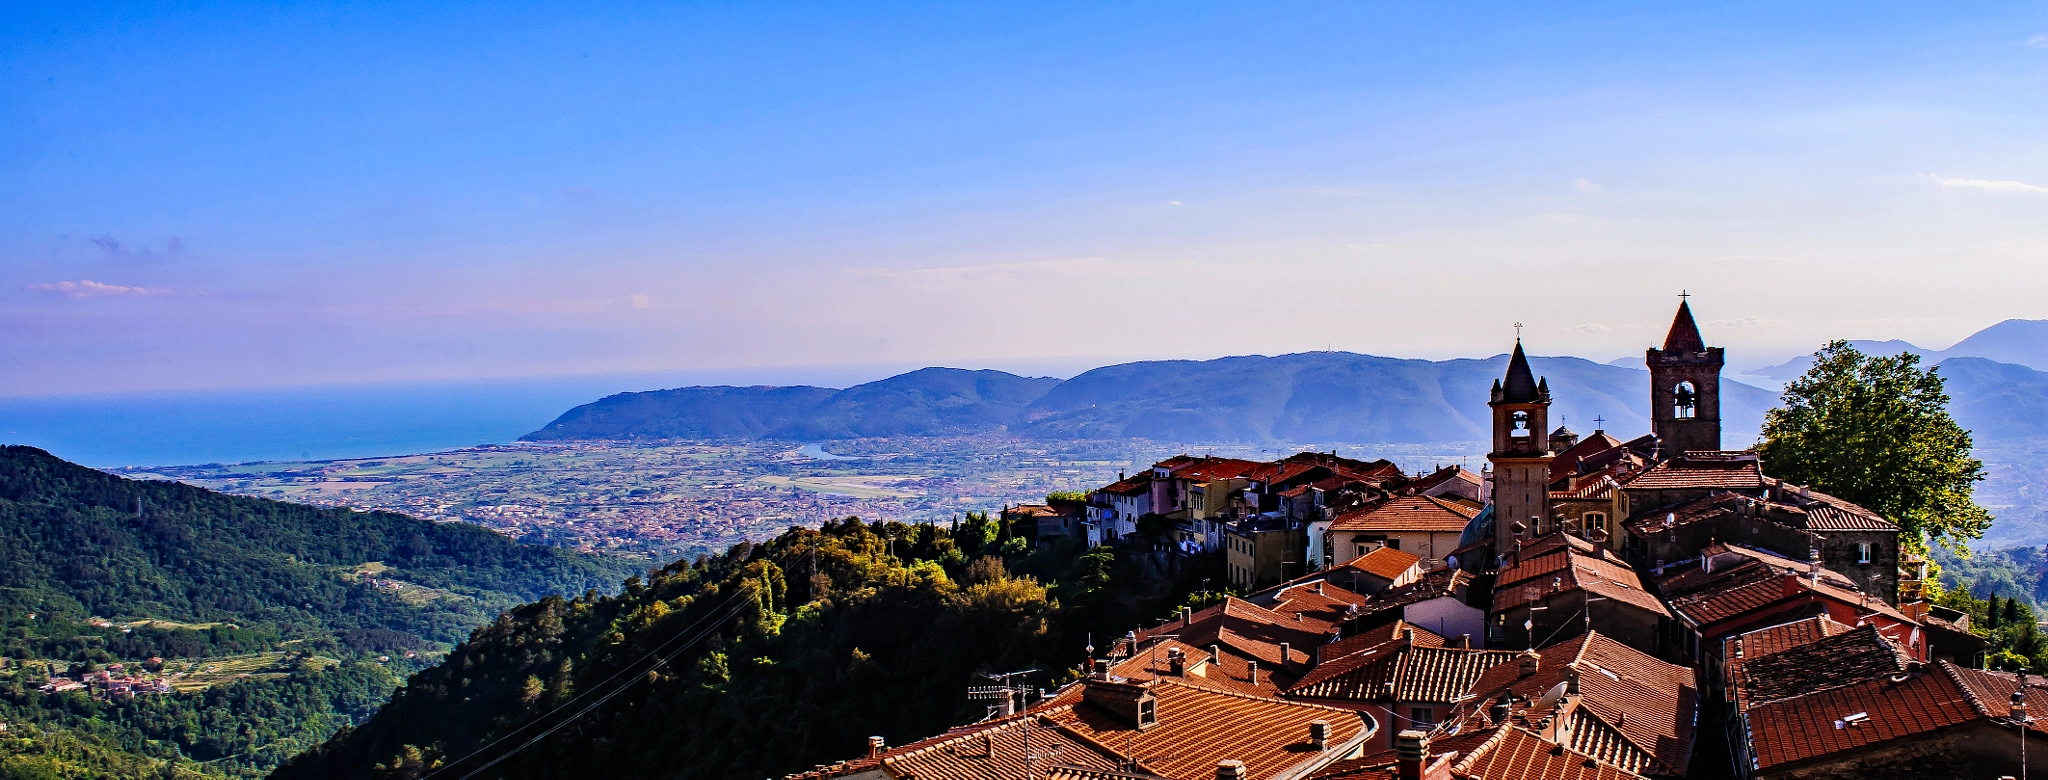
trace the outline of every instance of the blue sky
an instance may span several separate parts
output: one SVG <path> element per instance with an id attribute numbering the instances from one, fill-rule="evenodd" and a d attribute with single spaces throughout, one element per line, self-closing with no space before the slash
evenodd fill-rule
<path id="1" fill-rule="evenodd" d="M 2005 317 L 2048 318 L 2048 8 L 2035 4 L 1462 5 L 1442 4 L 682 4 L 611 6 L 221 4 L 97 6 L 11 4 L 0 10 L 0 395 L 627 372 L 922 363 L 1054 372 L 1121 359 L 1341 349 L 1416 357 L 1497 354 L 1523 321 L 1533 350 L 1605 359 L 1637 352 L 1660 336 L 1679 289 L 1689 289 L 1711 338 L 1760 363 L 1810 349 L 1824 338 L 1903 338 L 1938 348 Z"/>

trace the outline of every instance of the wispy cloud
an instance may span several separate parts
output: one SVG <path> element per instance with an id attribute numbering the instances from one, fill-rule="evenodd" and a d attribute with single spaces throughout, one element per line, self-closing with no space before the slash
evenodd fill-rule
<path id="1" fill-rule="evenodd" d="M 2026 45 L 2030 47 L 2041 48 L 2048 48 L 2048 33 L 2038 34 L 2030 38 L 2026 41 Z"/>
<path id="2" fill-rule="evenodd" d="M 190 294 L 172 289 L 139 287 L 107 284 L 91 280 L 81 280 L 27 285 L 28 290 L 61 294 L 74 298 L 119 297 L 160 297 L 185 295 Z"/>
<path id="3" fill-rule="evenodd" d="M 1933 179 L 1944 187 L 1957 187 L 2006 192 L 2019 192 L 2048 194 L 2048 186 L 2041 186 L 2018 181 L 1941 177 L 1943 176 L 1929 174 Z"/>
<path id="4" fill-rule="evenodd" d="M 1576 189 L 1581 192 L 1590 194 L 1594 193 L 1598 193 L 1604 190 L 1603 186 L 1587 178 L 1578 178 L 1573 183 Z"/>

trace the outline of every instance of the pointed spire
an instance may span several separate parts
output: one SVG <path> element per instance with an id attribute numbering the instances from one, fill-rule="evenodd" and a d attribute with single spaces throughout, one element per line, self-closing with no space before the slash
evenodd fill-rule
<path id="1" fill-rule="evenodd" d="M 1531 402 L 1539 400 L 1540 392 L 1521 343 L 1518 338 L 1506 376 L 1502 400 L 1510 403 Z"/>
<path id="2" fill-rule="evenodd" d="M 1690 354 L 1707 351 L 1689 307 L 1689 302 L 1682 301 L 1663 346 L 1663 352 L 1670 353 Z"/>

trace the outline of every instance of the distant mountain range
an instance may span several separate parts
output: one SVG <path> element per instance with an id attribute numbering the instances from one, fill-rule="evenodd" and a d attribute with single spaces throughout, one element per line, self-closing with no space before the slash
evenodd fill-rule
<path id="1" fill-rule="evenodd" d="M 1100 367 L 1068 380 L 1021 377 L 999 371 L 928 368 L 842 390 L 811 387 L 697 387 L 614 395 L 573 409 L 524 439 L 532 441 L 655 438 L 760 438 L 810 441 L 897 435 L 945 435 L 1005 431 L 1030 437 L 1072 439 L 1143 438 L 1164 441 L 1260 444 L 1475 442 L 1487 437 L 1486 401 L 1491 382 L 1505 372 L 1506 357 L 1437 361 L 1389 358 L 1342 352 L 1319 352 L 1272 356 L 1242 356 L 1203 361 L 1147 361 Z M 1569 357 L 1537 357 L 1531 363 L 1549 382 L 1555 399 L 1552 418 L 1586 434 L 1603 417 L 1601 427 L 1621 437 L 1647 432 L 1648 372 Z M 1731 381 L 1724 388 L 1723 415 L 1732 443 L 1753 440 L 1774 394 Z"/>
<path id="2" fill-rule="evenodd" d="M 952 435 L 1004 431 L 1029 437 L 1068 439 L 1141 438 L 1162 441 L 1265 445 L 1473 443 L 1487 438 L 1487 392 L 1505 369 L 1506 356 L 1438 361 L 1381 357 L 1344 352 L 1125 363 L 1091 370 L 1068 380 L 1023 377 L 998 371 L 928 368 L 841 390 L 816 387 L 694 387 L 614 395 L 574 408 L 524 440 L 734 438 L 812 441 L 899 435 Z M 1854 343 L 1871 354 L 1921 353 L 1947 375 L 1953 413 L 1987 445 L 2048 438 L 2048 339 L 2048 321 L 2007 320 L 1938 353 L 1900 341 Z M 1624 438 L 1647 432 L 1648 372 L 1626 361 L 1604 364 L 1573 357 L 1535 357 L 1531 363 L 1553 392 L 1552 425 L 1565 424 L 1584 435 L 1597 426 Z M 1757 437 L 1765 410 L 1777 404 L 1776 393 L 1724 377 L 1722 409 L 1726 446 L 1745 446 Z M 1807 358 L 1750 373 L 1783 380 L 1795 377 L 1812 362 Z"/>
<path id="3" fill-rule="evenodd" d="M 1953 358 L 1976 358 L 2028 367 L 2037 371 L 2048 371 L 2048 320 L 2030 320 L 2010 319 L 1981 330 L 1945 350 L 1926 349 L 1902 340 L 1851 340 L 1849 344 L 1868 355 L 1914 354 L 1921 357 L 1924 364 L 1938 364 Z M 1804 373 L 1813 363 L 1812 355 L 1802 355 L 1782 364 L 1748 371 L 1750 375 L 1788 381 Z"/>

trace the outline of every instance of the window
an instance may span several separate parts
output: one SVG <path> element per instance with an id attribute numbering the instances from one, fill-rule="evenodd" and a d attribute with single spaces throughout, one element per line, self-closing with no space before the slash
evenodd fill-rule
<path id="1" fill-rule="evenodd" d="M 1510 437 L 1530 437 L 1530 417 L 1526 411 L 1514 411 L 1511 416 L 1511 424 Z"/>
<path id="2" fill-rule="evenodd" d="M 1402 549 L 1400 544 L 1401 540 L 1397 538 L 1391 538 L 1386 541 L 1386 546 L 1392 549 L 1397 550 Z"/>
<path id="3" fill-rule="evenodd" d="M 1148 695 L 1139 700 L 1137 722 L 1138 728 L 1145 728 L 1156 724 L 1156 699 Z"/>
<path id="4" fill-rule="evenodd" d="M 1436 724 L 1434 717 L 1433 707 L 1410 707 L 1410 713 L 1411 727 L 1418 730 L 1432 730 Z"/>
<path id="5" fill-rule="evenodd" d="M 1674 403 L 1674 418 L 1689 419 L 1695 416 L 1697 401 L 1697 392 L 1690 381 L 1679 383 L 1673 390 Z"/>
<path id="6" fill-rule="evenodd" d="M 1596 529 L 1603 531 L 1608 530 L 1607 517 L 1606 513 L 1596 512 L 1589 512 L 1584 514 L 1583 519 L 1583 527 L 1588 531 Z"/>
<path id="7" fill-rule="evenodd" d="M 1858 564 L 1868 564 L 1872 563 L 1872 544 L 1866 543 L 1857 543 L 1858 553 Z"/>

